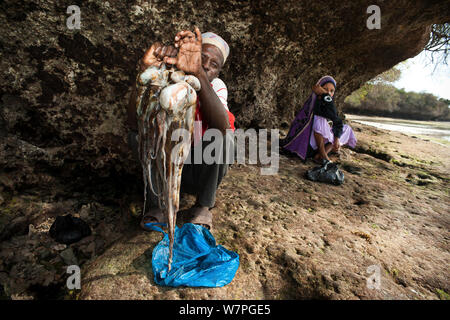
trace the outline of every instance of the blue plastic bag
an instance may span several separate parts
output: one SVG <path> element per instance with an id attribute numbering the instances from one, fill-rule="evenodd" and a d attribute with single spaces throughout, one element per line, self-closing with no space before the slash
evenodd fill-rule
<path id="1" fill-rule="evenodd" d="M 215 240 L 210 231 L 202 226 L 189 223 L 184 224 L 181 228 L 175 227 L 175 237 L 173 251 L 173 259 L 170 272 L 168 272 L 169 242 L 168 234 L 154 224 L 145 224 L 154 230 L 159 231 L 164 233 L 164 237 L 153 250 L 152 257 L 152 266 L 156 283 L 163 286 L 167 286 L 176 287 L 180 286 L 197 287 L 222 287 L 232 281 L 239 266 L 239 255 L 226 249 L 220 245 L 216 245 Z"/>

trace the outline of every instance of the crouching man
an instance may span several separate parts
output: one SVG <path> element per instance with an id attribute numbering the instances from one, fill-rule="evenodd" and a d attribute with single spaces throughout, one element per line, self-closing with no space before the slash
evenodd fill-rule
<path id="1" fill-rule="evenodd" d="M 231 153 L 234 149 L 232 139 L 225 139 L 227 130 L 234 130 L 234 115 L 228 110 L 227 103 L 228 90 L 225 84 L 218 76 L 229 54 L 229 45 L 219 36 L 211 32 L 201 33 L 197 27 L 194 33 L 190 31 L 180 31 L 175 38 L 175 46 L 164 46 L 158 43 L 153 44 L 146 52 L 139 64 L 141 71 L 149 66 L 164 63 L 174 65 L 179 69 L 198 78 L 201 84 L 201 89 L 197 94 L 198 98 L 195 119 L 194 138 L 188 159 L 183 166 L 181 186 L 181 191 L 196 195 L 196 202 L 194 206 L 176 217 L 183 223 L 200 224 L 211 230 L 212 226 L 212 214 L 210 210 L 214 206 L 218 187 L 227 172 Z M 128 125 L 130 129 L 128 140 L 129 145 L 138 160 L 137 122 L 135 109 L 136 95 L 136 89 L 134 86 L 128 106 Z M 141 222 L 141 227 L 146 230 L 150 230 L 146 224 L 151 223 L 167 223 L 164 213 L 158 208 L 156 196 L 149 190 L 151 208 L 144 212 Z M 212 155 L 215 160 L 211 164 L 210 157 L 204 157 L 204 150 L 213 143 L 220 143 L 220 148 L 214 148 Z M 215 141 L 207 131 L 209 129 L 215 129 L 214 133 L 220 132 L 220 141 Z M 218 150 L 220 154 L 216 154 Z"/>

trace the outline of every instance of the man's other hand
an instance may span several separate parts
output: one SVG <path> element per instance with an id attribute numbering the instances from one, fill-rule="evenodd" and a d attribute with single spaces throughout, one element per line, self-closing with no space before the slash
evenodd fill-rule
<path id="1" fill-rule="evenodd" d="M 165 57 L 176 57 L 178 50 L 173 46 L 165 46 L 158 42 L 156 42 L 145 52 L 144 56 L 140 62 L 140 70 L 144 70 L 149 67 L 152 66 L 160 67 L 163 62 Z"/>

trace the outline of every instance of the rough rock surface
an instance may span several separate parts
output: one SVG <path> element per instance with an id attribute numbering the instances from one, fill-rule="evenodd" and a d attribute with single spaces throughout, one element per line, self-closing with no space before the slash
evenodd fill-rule
<path id="1" fill-rule="evenodd" d="M 449 242 L 449 196 L 450 148 L 403 135 L 354 124 L 360 141 L 357 153 L 345 148 L 339 162 L 345 173 L 345 183 L 341 186 L 310 182 L 304 178 L 305 171 L 315 165 L 310 162 L 305 165 L 295 158 L 281 157 L 279 175 L 262 177 L 259 166 L 234 165 L 221 186 L 216 206 L 213 210 L 216 225 L 212 233 L 218 243 L 239 253 L 241 263 L 235 278 L 227 287 L 211 289 L 166 288 L 155 285 L 151 264 L 152 250 L 161 239 L 160 233 L 130 232 L 108 249 L 102 256 L 85 266 L 82 279 L 83 283 L 80 298 L 87 299 L 306 299 L 443 299 L 450 289 L 448 265 L 450 261 Z M 367 288 L 367 279 L 371 274 L 366 269 L 372 265 L 379 266 L 381 273 L 380 290 Z"/>
<path id="2" fill-rule="evenodd" d="M 339 186 L 310 182 L 304 178 L 305 171 L 314 166 L 310 161 L 304 164 L 295 158 L 281 157 L 279 175 L 262 176 L 257 165 L 234 165 L 220 186 L 216 206 L 213 210 L 215 228 L 212 232 L 218 243 L 239 253 L 241 263 L 235 278 L 229 285 L 218 289 L 166 288 L 155 285 L 151 264 L 152 250 L 161 239 L 161 233 L 141 231 L 138 225 L 140 221 L 129 212 L 133 204 L 142 205 L 142 199 L 135 198 L 136 192 L 117 194 L 106 187 L 69 194 L 56 185 L 61 197 L 23 194 L 6 199 L 1 209 L 2 219 L 15 216 L 23 220 L 4 225 L 9 237 L 0 243 L 0 290 L 0 295 L 15 299 L 57 298 L 98 299 L 405 299 L 448 299 L 450 290 L 448 266 L 450 262 L 450 222 L 449 217 L 450 147 L 353 123 L 359 142 L 355 152 L 344 148 L 338 161 L 345 174 L 345 183 Z M 55 215 L 67 213 L 82 217 L 90 224 L 94 234 L 68 247 L 58 244 L 47 234 Z M 68 256 L 80 264 L 82 273 L 81 290 L 69 291 L 64 287 L 67 277 L 65 260 Z M 381 290 L 367 289 L 367 278 L 371 275 L 366 269 L 372 265 L 380 266 Z M 181 197 L 181 210 L 194 203 L 192 197 Z"/>

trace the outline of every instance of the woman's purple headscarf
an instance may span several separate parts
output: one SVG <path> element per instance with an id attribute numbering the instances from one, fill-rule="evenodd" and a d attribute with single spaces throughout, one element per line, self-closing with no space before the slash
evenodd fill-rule
<path id="1" fill-rule="evenodd" d="M 296 154 L 303 160 L 306 160 L 313 123 L 314 108 L 317 98 L 317 96 L 313 91 L 299 112 L 298 112 L 284 141 L 282 147 L 287 150 Z M 316 83 L 322 86 L 330 81 L 336 89 L 336 82 L 334 78 L 330 76 L 324 76 Z"/>

